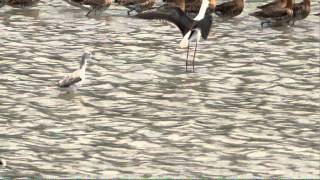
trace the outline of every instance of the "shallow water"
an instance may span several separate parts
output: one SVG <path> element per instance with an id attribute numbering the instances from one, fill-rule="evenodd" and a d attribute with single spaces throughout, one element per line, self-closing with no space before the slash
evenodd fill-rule
<path id="1" fill-rule="evenodd" d="M 295 27 L 261 28 L 258 20 L 248 15 L 258 3 L 248 1 L 244 12 L 240 16 L 228 21 L 223 21 L 215 16 L 208 41 L 201 41 L 197 56 L 195 73 L 186 73 L 184 68 L 185 50 L 177 47 L 181 36 L 177 28 L 167 23 L 139 20 L 127 17 L 125 8 L 115 5 L 96 18 L 87 18 L 84 11 L 58 0 L 47 0 L 33 8 L 24 10 L 5 7 L 0 9 L 0 131 L 0 158 L 6 159 L 11 169 L 0 168 L 0 176 L 38 176 L 50 178 L 61 177 L 144 177 L 275 177 L 320 178 L 320 161 L 319 64 L 319 16 L 310 15 L 306 20 L 296 22 Z M 89 63 L 86 82 L 76 95 L 65 94 L 55 87 L 64 74 L 76 68 L 83 49 L 91 49 L 95 57 Z M 312 6 L 313 14 L 320 9 L 315 1 Z"/>

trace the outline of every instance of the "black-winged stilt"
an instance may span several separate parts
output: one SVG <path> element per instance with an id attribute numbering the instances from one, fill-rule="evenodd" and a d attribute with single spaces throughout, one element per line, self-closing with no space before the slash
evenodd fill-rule
<path id="1" fill-rule="evenodd" d="M 75 71 L 74 72 L 67 75 L 61 80 L 58 82 L 58 86 L 65 89 L 69 92 L 76 92 L 76 91 L 83 83 L 85 79 L 85 73 L 87 65 L 87 62 L 92 56 L 91 52 L 84 52 L 82 56 L 80 62 L 80 68 Z"/>
<path id="2" fill-rule="evenodd" d="M 212 17 L 210 13 L 210 9 L 208 8 L 209 4 L 209 0 L 203 0 L 198 15 L 193 19 L 187 16 L 180 8 L 176 7 L 169 6 L 169 7 L 165 6 L 153 11 L 144 12 L 135 16 L 143 19 L 160 19 L 168 21 L 174 23 L 180 30 L 184 38 L 180 42 L 180 48 L 187 48 L 186 69 L 188 71 L 188 63 L 190 43 L 195 41 L 195 45 L 192 63 L 194 72 L 194 62 L 196 54 L 198 43 L 201 36 L 203 39 L 207 39 L 211 27 L 212 21 Z"/>

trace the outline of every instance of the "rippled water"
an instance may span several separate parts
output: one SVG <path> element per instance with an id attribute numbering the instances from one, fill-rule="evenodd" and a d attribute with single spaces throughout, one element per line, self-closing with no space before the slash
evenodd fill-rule
<path id="1" fill-rule="evenodd" d="M 58 0 L 47 0 L 33 8 L 24 10 L 5 7 L 0 10 L 0 129 L 0 158 L 6 159 L 11 169 L 0 168 L 0 176 L 83 177 L 275 177 L 306 177 L 320 178 L 320 161 L 319 64 L 319 16 L 310 15 L 306 20 L 296 22 L 295 27 L 261 28 L 258 20 L 248 15 L 258 3 L 249 0 L 242 15 L 226 22 L 215 16 L 209 40 L 201 42 L 196 61 L 196 73 L 186 73 L 184 68 L 185 50 L 177 47 L 182 35 L 174 26 L 160 22 L 139 20 L 127 17 L 125 8 L 115 5 L 96 18 L 87 18 L 84 11 Z M 61 92 L 56 87 L 57 82 L 64 74 L 76 68 L 83 49 L 92 49 L 95 58 L 89 62 L 86 82 L 76 95 L 68 95 Z M 319 10 L 317 2 L 313 2 L 312 14 Z"/>

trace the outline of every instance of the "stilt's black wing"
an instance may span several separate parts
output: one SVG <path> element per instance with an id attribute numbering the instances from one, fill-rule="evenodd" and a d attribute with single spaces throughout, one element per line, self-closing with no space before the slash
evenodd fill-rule
<path id="1" fill-rule="evenodd" d="M 156 19 L 165 20 L 175 24 L 180 30 L 183 36 L 184 35 L 192 28 L 192 27 L 194 20 L 193 20 L 186 15 L 180 8 L 172 6 L 166 6 L 158 9 L 145 12 L 138 14 L 134 17 L 145 19 Z"/>
<path id="2" fill-rule="evenodd" d="M 205 19 L 203 19 L 200 21 L 199 21 L 197 26 L 201 29 L 201 35 L 204 40 L 206 40 L 209 34 L 211 28 L 212 22 L 212 17 L 213 16 L 209 15 L 206 14 L 204 18 Z M 209 11 L 206 12 L 209 13 Z"/>

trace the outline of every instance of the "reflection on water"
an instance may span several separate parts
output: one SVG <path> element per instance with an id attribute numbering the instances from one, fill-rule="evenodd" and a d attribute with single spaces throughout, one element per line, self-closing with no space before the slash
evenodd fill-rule
<path id="1" fill-rule="evenodd" d="M 181 38 L 179 31 L 174 26 L 155 21 L 138 20 L 127 17 L 125 8 L 114 5 L 100 17 L 94 18 L 84 17 L 85 11 L 70 6 L 61 0 L 46 1 L 31 9 L 24 10 L 7 7 L 0 9 L 0 131 L 0 157 L 5 158 L 13 170 L 0 168 L 0 176 L 9 175 L 13 176 L 74 177 L 245 177 L 319 177 L 320 142 L 319 129 L 319 17 L 310 15 L 306 20 L 300 21 L 293 27 L 261 28 L 258 20 L 248 15 L 258 3 L 248 2 L 242 15 L 232 20 L 223 21 L 215 17 L 209 40 L 201 42 L 196 61 L 196 73 L 186 73 L 184 68 L 185 50 L 178 48 L 178 43 Z M 56 83 L 65 73 L 77 68 L 79 57 L 84 49 L 93 49 L 94 59 L 89 62 L 86 83 L 76 95 L 62 94 L 56 87 Z M 317 3 L 313 3 L 313 9 L 315 13 Z"/>

